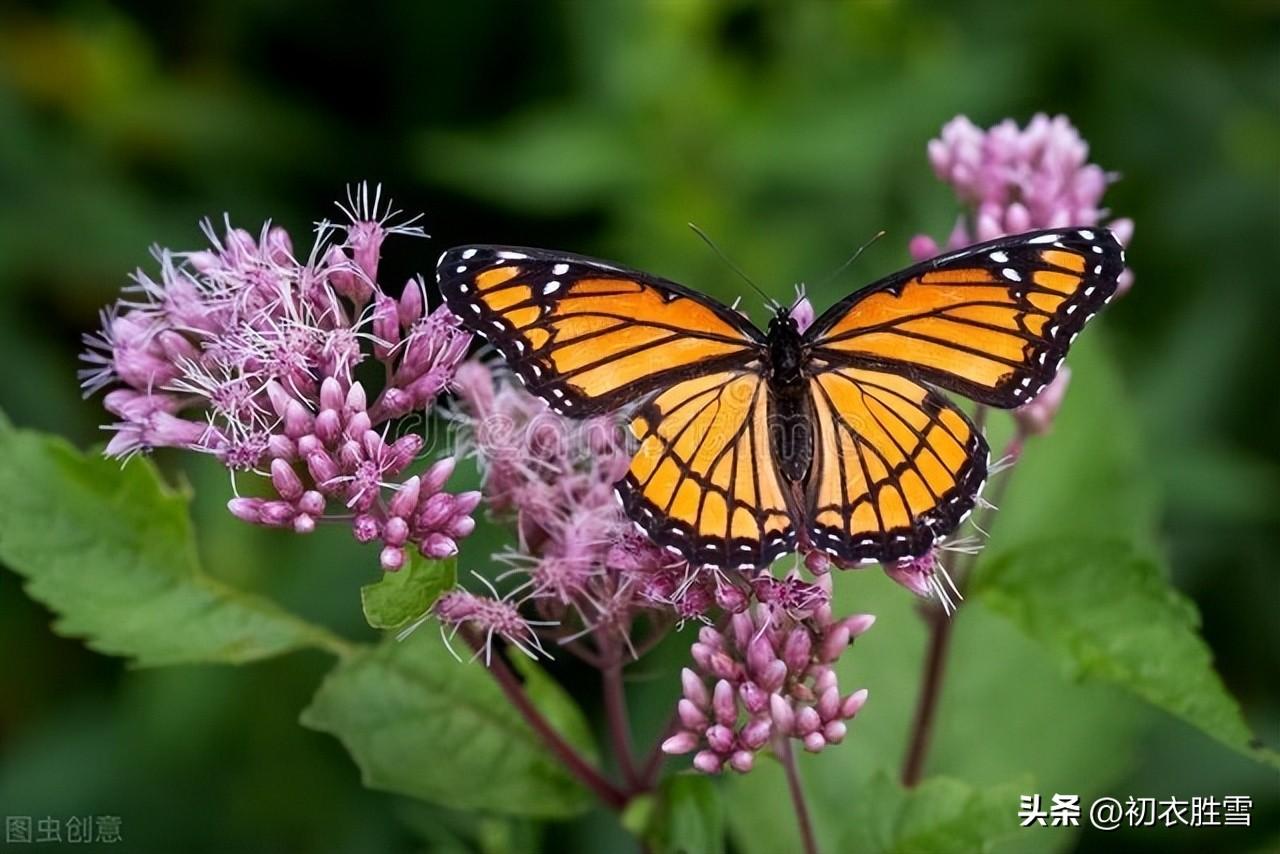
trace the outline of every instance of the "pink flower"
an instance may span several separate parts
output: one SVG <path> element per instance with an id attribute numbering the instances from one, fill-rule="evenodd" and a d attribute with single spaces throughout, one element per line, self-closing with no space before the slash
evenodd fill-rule
<path id="1" fill-rule="evenodd" d="M 868 698 L 865 688 L 842 696 L 833 665 L 853 639 L 869 630 L 875 618 L 864 613 L 836 620 L 827 601 L 830 581 L 828 576 L 816 586 L 823 592 L 803 598 L 813 609 L 799 614 L 779 604 L 756 604 L 751 610 L 732 615 L 725 630 L 703 627 L 691 650 L 695 667 L 682 670 L 682 697 L 677 704 L 678 730 L 661 747 L 669 755 L 697 751 L 692 765 L 704 773 L 717 773 L 727 767 L 744 773 L 753 767 L 756 753 L 781 739 L 794 738 L 812 753 L 843 740 L 847 732 L 847 721 L 855 716 Z"/>
<path id="2" fill-rule="evenodd" d="M 1089 147 L 1066 117 L 1036 114 L 1024 129 L 1008 119 L 984 131 L 962 114 L 944 125 L 940 137 L 928 142 L 928 157 L 938 178 L 951 186 L 967 209 L 958 219 L 944 246 L 948 250 L 960 249 L 971 244 L 1038 228 L 1105 225 L 1125 247 L 1133 237 L 1134 223 L 1128 217 L 1104 222 L 1110 213 L 1102 206 L 1102 197 L 1115 175 L 1088 161 Z M 1020 410 L 1019 423 L 1032 432 L 1047 431 L 1065 392 L 1067 381 L 1063 374 Z M 912 237 L 908 248 L 916 261 L 931 258 L 940 251 L 937 241 L 925 234 Z M 1119 277 L 1118 292 L 1122 294 L 1133 284 L 1132 271 L 1125 269 Z"/>
<path id="3" fill-rule="evenodd" d="M 1108 214 L 1102 206 L 1102 195 L 1115 177 L 1088 160 L 1088 146 L 1066 117 L 1036 114 L 1025 128 L 1019 128 L 1010 118 L 985 131 L 962 114 L 944 125 L 940 137 L 928 143 L 928 157 L 938 178 L 951 186 L 967 209 L 945 242 L 945 249 L 960 249 L 970 244 L 1038 228 L 1102 225 Z M 922 261 L 939 253 L 938 244 L 926 234 L 913 237 L 909 247 L 913 257 Z M 1133 220 L 1117 219 L 1107 225 L 1125 246 L 1133 236 Z M 1126 271 L 1126 286 L 1132 278 Z"/>
<path id="4" fill-rule="evenodd" d="M 298 259 L 287 231 L 267 223 L 256 236 L 228 224 L 221 235 L 205 222 L 210 248 L 181 254 L 158 249 L 159 277 L 138 270 L 120 302 L 103 313 L 103 330 L 87 337 L 82 381 L 87 393 L 110 388 L 103 405 L 118 419 L 106 453 L 118 457 L 159 447 L 176 447 L 212 454 L 234 473 L 259 477 L 269 497 L 237 497 L 227 505 L 234 515 L 252 523 L 309 533 L 322 518 L 346 520 L 361 541 L 382 541 L 381 564 L 391 571 L 403 565 L 408 545 L 433 558 L 456 553 L 456 541 L 471 532 L 478 492 L 454 496 L 442 491 L 453 463 L 446 459 L 421 476 L 404 477 L 423 449 L 423 436 L 398 430 L 391 420 L 430 408 L 437 394 L 449 387 L 471 340 L 445 308 L 427 314 L 421 282 L 412 280 L 397 300 L 387 295 L 377 280 L 378 259 L 385 239 L 392 234 L 422 236 L 420 229 L 362 184 L 348 195 L 347 226 L 321 225 L 307 258 Z M 370 359 L 382 363 L 389 382 L 372 404 L 354 372 Z"/>

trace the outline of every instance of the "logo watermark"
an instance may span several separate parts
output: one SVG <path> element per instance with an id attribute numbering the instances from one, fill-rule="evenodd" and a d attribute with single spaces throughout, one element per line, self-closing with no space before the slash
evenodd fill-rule
<path id="1" fill-rule="evenodd" d="M 1162 798 L 1129 796 L 1123 801 L 1115 797 L 1103 796 L 1095 799 L 1085 811 L 1079 795 L 1053 793 L 1047 803 L 1041 794 L 1021 795 L 1017 814 L 1021 827 L 1042 826 L 1061 826 L 1078 827 L 1084 821 L 1097 830 L 1110 831 L 1123 827 L 1248 827 L 1251 821 L 1252 798 L 1244 795 L 1176 797 Z"/>
<path id="2" fill-rule="evenodd" d="M 120 816 L 100 815 L 75 815 L 67 817 L 61 816 L 7 815 L 5 819 L 4 843 L 9 844 L 114 844 L 123 842 L 122 823 Z"/>

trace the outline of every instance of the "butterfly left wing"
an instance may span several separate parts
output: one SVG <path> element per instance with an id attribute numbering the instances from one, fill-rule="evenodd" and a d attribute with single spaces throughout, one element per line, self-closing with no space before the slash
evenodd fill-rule
<path id="1" fill-rule="evenodd" d="M 769 437 L 769 394 L 767 382 L 758 370 L 729 369 L 682 381 L 655 395 L 631 418 L 630 429 L 640 443 L 626 477 L 616 486 L 627 514 L 647 531 L 655 542 L 674 551 L 693 564 L 760 569 L 795 548 L 796 538 L 788 489 L 777 469 Z"/>
<path id="2" fill-rule="evenodd" d="M 972 509 L 986 476 L 988 452 L 985 440 L 961 411 L 926 386 L 898 374 L 872 369 L 828 366 L 816 370 L 809 382 L 814 425 L 814 456 L 807 485 L 806 536 L 812 545 L 845 561 L 884 561 L 923 554 L 938 539 L 952 532 Z"/>
<path id="3" fill-rule="evenodd" d="M 518 247 L 462 246 L 447 250 L 438 261 L 437 278 L 447 306 L 475 331 L 490 340 L 529 389 L 561 413 L 581 417 L 619 410 L 677 382 L 757 360 L 763 349 L 760 333 L 744 318 L 723 305 L 672 282 L 581 256 Z"/>
<path id="4" fill-rule="evenodd" d="M 1010 409 L 1031 400 L 1055 375 L 1071 343 L 1088 319 L 1111 299 L 1124 264 L 1123 250 L 1113 235 L 1104 228 L 1047 230 L 1001 238 L 924 262 L 858 291 L 828 310 L 805 334 L 813 358 L 836 364 L 886 368 L 961 394 L 983 404 Z"/>

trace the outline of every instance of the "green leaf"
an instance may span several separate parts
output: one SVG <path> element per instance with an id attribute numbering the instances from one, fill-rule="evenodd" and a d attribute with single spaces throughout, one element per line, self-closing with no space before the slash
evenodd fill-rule
<path id="1" fill-rule="evenodd" d="M 507 656 L 513 667 L 523 678 L 525 691 L 531 701 L 555 731 L 589 761 L 598 762 L 599 752 L 588 721 L 581 708 L 568 692 L 536 662 L 512 647 L 508 647 Z"/>
<path id="2" fill-rule="evenodd" d="M 1253 758 L 1280 767 L 1280 754 L 1259 745 L 1212 665 L 1211 652 L 1199 635 L 1199 616 L 1194 604 L 1171 587 L 1157 564 L 1122 543 L 1074 539 L 1041 543 L 1014 550 L 988 563 L 975 579 L 974 592 L 988 607 L 1012 619 L 1026 634 L 1045 645 L 1071 668 L 1076 678 L 1115 683 L 1196 727 L 1226 745 Z"/>
<path id="3" fill-rule="evenodd" d="M 401 642 L 389 637 L 378 647 L 360 652 L 339 663 L 327 677 L 301 719 L 304 725 L 338 736 L 359 766 L 366 785 L 459 809 L 482 809 L 488 812 L 548 818 L 566 818 L 582 813 L 592 804 L 588 792 L 561 767 L 504 696 L 482 663 L 456 660 L 436 631 L 417 631 Z"/>
<path id="4" fill-rule="evenodd" d="M 295 617 L 267 599 L 241 592 L 201 573 L 187 509 L 188 498 L 167 487 L 150 461 L 136 458 L 126 464 L 78 452 L 61 439 L 15 429 L 0 418 L 0 559 L 26 579 L 27 593 L 57 613 L 56 630 L 63 635 L 85 638 L 88 646 L 100 652 L 129 657 L 144 666 L 198 662 L 242 663 L 306 647 L 344 653 L 349 645 L 326 630 Z"/>
<path id="5" fill-rule="evenodd" d="M 1030 783 L 1018 783 L 979 788 L 951 778 L 933 778 L 908 791 L 885 774 L 878 774 L 863 788 L 859 797 L 850 803 L 846 830 L 837 850 L 892 854 L 934 854 L 945 851 L 982 852 L 991 850 L 995 842 L 1020 830 L 1016 816 L 1020 795 L 1030 791 Z"/>
<path id="6" fill-rule="evenodd" d="M 456 559 L 432 560 L 423 557 L 415 550 L 410 550 L 408 564 L 397 572 L 385 572 L 377 582 L 361 587 L 361 603 L 366 620 L 372 628 L 392 630 L 401 628 L 426 614 L 441 594 L 456 584 Z"/>
<path id="7" fill-rule="evenodd" d="M 724 811 L 719 792 L 709 778 L 695 773 L 681 773 L 669 777 L 660 787 L 655 801 L 641 804 L 632 815 L 633 821 L 638 821 L 644 813 L 648 812 L 644 836 L 654 854 L 721 854 L 724 850 L 725 822 Z"/>

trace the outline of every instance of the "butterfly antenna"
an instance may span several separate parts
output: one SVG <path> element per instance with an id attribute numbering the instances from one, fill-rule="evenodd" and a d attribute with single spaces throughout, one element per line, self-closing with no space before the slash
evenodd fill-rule
<path id="1" fill-rule="evenodd" d="M 709 248 L 747 284 L 761 296 L 772 309 L 780 309 L 780 304 L 766 293 L 752 280 L 743 272 L 741 268 L 730 259 L 702 229 L 691 221 L 688 225 Z"/>
<path id="2" fill-rule="evenodd" d="M 819 288 L 824 287 L 839 276 L 853 264 L 863 252 L 878 240 L 884 236 L 886 232 L 881 230 L 859 248 L 843 263 L 833 272 L 824 279 Z"/>

